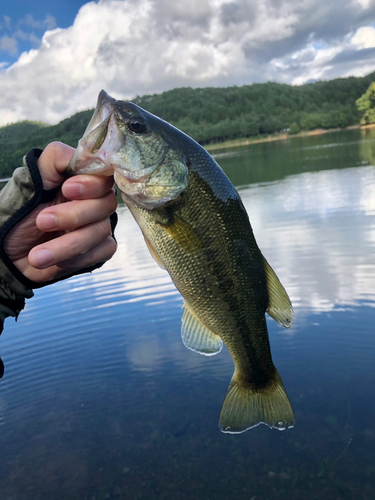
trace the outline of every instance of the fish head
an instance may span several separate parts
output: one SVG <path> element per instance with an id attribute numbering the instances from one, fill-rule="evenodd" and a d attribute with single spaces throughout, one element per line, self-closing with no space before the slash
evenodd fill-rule
<path id="1" fill-rule="evenodd" d="M 99 95 L 97 106 L 73 157 L 68 168 L 69 173 L 78 174 L 114 175 L 115 181 L 121 191 L 131 198 L 138 205 L 147 209 L 155 208 L 175 199 L 187 188 L 188 178 L 188 170 L 184 156 L 179 149 L 173 147 L 164 139 L 166 127 L 174 128 L 136 105 L 129 102 L 116 100 L 102 90 Z"/>

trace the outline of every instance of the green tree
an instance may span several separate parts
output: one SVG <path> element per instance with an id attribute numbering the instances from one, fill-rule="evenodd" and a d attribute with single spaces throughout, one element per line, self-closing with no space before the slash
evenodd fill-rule
<path id="1" fill-rule="evenodd" d="M 365 93 L 358 99 L 356 100 L 356 104 L 359 111 L 363 113 L 361 120 L 362 125 L 368 124 L 375 123 L 375 82 L 372 82 Z"/>
<path id="2" fill-rule="evenodd" d="M 300 125 L 296 122 L 293 122 L 290 126 L 288 131 L 290 135 L 291 134 L 297 134 L 301 129 Z"/>

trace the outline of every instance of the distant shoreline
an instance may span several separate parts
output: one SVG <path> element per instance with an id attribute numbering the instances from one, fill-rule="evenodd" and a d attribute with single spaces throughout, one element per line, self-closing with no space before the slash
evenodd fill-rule
<path id="1" fill-rule="evenodd" d="M 221 143 L 211 144 L 204 146 L 207 151 L 213 151 L 241 146 L 245 146 L 267 142 L 280 141 L 296 137 L 312 136 L 341 131 L 345 130 L 362 129 L 368 129 L 375 128 L 375 123 L 368 125 L 354 125 L 344 128 L 318 129 L 307 131 L 302 131 L 296 134 L 281 133 L 268 135 L 264 137 L 256 136 L 253 138 L 241 138 L 228 141 Z"/>

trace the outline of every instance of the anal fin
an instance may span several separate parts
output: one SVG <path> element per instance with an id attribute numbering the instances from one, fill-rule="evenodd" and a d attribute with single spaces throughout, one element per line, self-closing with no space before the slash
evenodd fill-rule
<path id="1" fill-rule="evenodd" d="M 207 328 L 198 318 L 185 302 L 183 303 L 184 311 L 182 317 L 182 323 L 181 334 L 184 345 L 191 350 L 207 356 L 210 356 L 218 353 L 222 350 L 223 342 L 220 337 Z"/>

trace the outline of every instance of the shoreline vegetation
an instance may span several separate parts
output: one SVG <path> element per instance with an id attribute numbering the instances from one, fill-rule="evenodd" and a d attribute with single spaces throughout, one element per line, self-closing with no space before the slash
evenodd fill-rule
<path id="1" fill-rule="evenodd" d="M 267 136 L 258 136 L 247 138 L 242 138 L 226 141 L 222 143 L 211 144 L 203 146 L 208 152 L 214 152 L 225 149 L 228 149 L 256 144 L 278 141 L 281 141 L 298 137 L 302 137 L 326 134 L 348 130 L 361 129 L 368 129 L 375 128 L 375 124 L 371 124 L 367 125 L 354 125 L 343 128 L 322 129 L 322 128 L 306 131 L 302 131 L 296 134 L 291 134 L 286 132 L 271 134 Z"/>
<path id="2" fill-rule="evenodd" d="M 259 83 L 237 87 L 176 88 L 159 94 L 138 96 L 133 99 L 134 103 L 170 123 L 194 139 L 209 151 L 218 151 L 231 147 L 246 146 L 263 142 L 278 141 L 293 137 L 322 134 L 360 126 L 375 121 L 375 110 L 373 106 L 375 99 L 375 72 L 364 77 L 339 78 L 331 81 L 319 81 L 299 86 L 295 86 L 273 82 Z M 51 141 L 60 141 L 75 147 L 82 136 L 92 116 L 93 109 L 79 112 L 55 125 L 51 125 L 34 121 L 24 121 L 0 127 L 0 179 L 12 175 L 14 169 L 21 165 L 23 156 L 33 147 L 43 149 Z"/>

